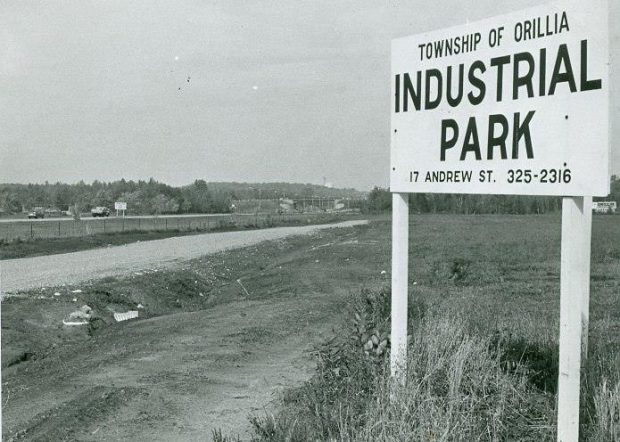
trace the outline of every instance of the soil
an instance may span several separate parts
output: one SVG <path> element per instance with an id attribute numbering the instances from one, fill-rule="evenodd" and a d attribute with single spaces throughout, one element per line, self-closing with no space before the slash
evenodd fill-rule
<path id="1" fill-rule="evenodd" d="M 3 441 L 185 441 L 212 440 L 213 430 L 247 439 L 250 428 L 249 415 L 260 416 L 275 410 L 281 392 L 306 380 L 314 369 L 313 347 L 331 336 L 348 299 L 371 274 L 384 281 L 373 261 L 355 259 L 365 254 L 363 237 L 368 226 L 315 231 L 313 235 L 281 239 L 185 262 L 180 269 L 80 284 L 82 292 L 75 293 L 76 286 L 24 292 L 2 302 L 2 385 Z M 90 305 L 98 319 L 89 326 L 65 327 L 60 320 L 84 304 Z M 114 324 L 110 311 L 134 308 L 139 300 L 145 304 L 138 319 Z M 177 279 L 176 293 L 156 292 L 147 280 L 168 284 Z M 199 295 L 191 284 L 211 286 L 210 291 Z"/>
<path id="2" fill-rule="evenodd" d="M 7 368 L 20 372 L 6 375 L 12 381 L 4 400 L 5 440 L 156 441 L 186 441 L 207 440 L 214 429 L 247 437 L 249 414 L 263 415 L 283 388 L 298 384 L 309 377 L 313 363 L 310 352 L 313 345 L 326 337 L 334 318 L 324 316 L 338 300 L 319 294 L 303 294 L 293 299 L 276 302 L 239 301 L 203 311 L 177 314 L 118 324 L 86 341 L 62 347 L 54 354 L 42 360 L 34 360 Z"/>

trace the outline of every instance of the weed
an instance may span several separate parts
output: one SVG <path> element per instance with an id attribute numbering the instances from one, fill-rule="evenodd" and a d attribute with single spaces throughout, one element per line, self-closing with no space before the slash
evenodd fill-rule
<path id="1" fill-rule="evenodd" d="M 518 352 L 518 342 L 510 349 L 501 348 L 506 340 L 493 342 L 469 335 L 464 321 L 455 318 L 439 317 L 429 314 L 424 304 L 419 307 L 412 303 L 411 316 L 416 315 L 415 328 L 411 330 L 406 388 L 399 391 L 395 399 L 390 385 L 387 354 L 390 346 L 383 352 L 369 351 L 367 343 L 375 336 L 381 339 L 385 329 L 389 330 L 389 288 L 377 291 L 364 290 L 354 302 L 343 331 L 317 350 L 317 369 L 315 375 L 301 387 L 290 391 L 285 397 L 283 411 L 278 415 L 252 419 L 255 441 L 308 441 L 333 439 L 347 441 L 402 440 L 511 440 L 509 436 L 518 436 L 520 440 L 547 440 L 552 433 L 549 396 L 533 390 L 522 370 L 503 370 L 502 366 Z M 536 360 L 531 350 L 523 352 Z"/>
<path id="2" fill-rule="evenodd" d="M 551 440 L 553 433 L 551 425 L 550 407 L 540 405 L 546 398 L 532 392 L 526 380 L 521 376 L 501 370 L 500 361 L 489 349 L 489 340 L 469 335 L 462 319 L 445 317 L 427 317 L 420 325 L 413 336 L 409 347 L 407 386 L 403 388 L 392 388 L 387 374 L 382 380 L 376 399 L 370 402 L 365 414 L 364 425 L 357 428 L 344 421 L 341 428 L 347 432 L 343 440 L 352 441 L 435 440 L 465 441 L 478 440 L 507 440 L 534 441 Z"/>
<path id="3" fill-rule="evenodd" d="M 590 440 L 600 442 L 612 442 L 620 440 L 620 381 L 614 385 L 609 385 L 607 379 L 603 379 L 601 383 L 596 390 L 594 397 L 594 405 L 596 412 L 596 419 Z"/>
<path id="4" fill-rule="evenodd" d="M 555 394 L 557 388 L 558 372 L 558 363 L 559 355 L 557 350 L 557 346 L 544 346 L 541 344 L 531 343 L 523 337 L 518 337 L 509 332 L 501 331 L 496 331 L 493 335 L 490 342 L 490 349 L 499 359 L 501 368 L 506 372 L 514 373 L 519 371 L 526 376 L 529 382 L 544 392 Z"/>
<path id="5" fill-rule="evenodd" d="M 468 259 L 458 258 L 453 261 L 451 267 L 451 279 L 459 281 L 464 279 L 468 276 L 469 268 L 471 263 Z"/>
<path id="6" fill-rule="evenodd" d="M 212 438 L 213 442 L 240 442 L 241 440 L 239 436 L 236 437 L 228 436 L 223 435 L 221 429 L 214 429 L 212 432 Z"/>

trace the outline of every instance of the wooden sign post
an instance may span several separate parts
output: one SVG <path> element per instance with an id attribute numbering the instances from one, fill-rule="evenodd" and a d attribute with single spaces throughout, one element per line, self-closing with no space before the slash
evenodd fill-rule
<path id="1" fill-rule="evenodd" d="M 610 190 L 609 93 L 609 0 L 557 0 L 547 4 L 463 25 L 392 40 L 391 90 L 392 94 L 390 188 L 393 193 L 392 247 L 392 335 L 391 372 L 396 384 L 405 383 L 407 354 L 408 193 L 488 194 L 495 195 L 543 195 L 563 197 L 562 222 L 558 405 L 558 442 L 577 442 L 579 433 L 580 368 L 587 354 L 592 196 L 607 196 Z"/>
<path id="2" fill-rule="evenodd" d="M 407 328 L 408 296 L 408 265 L 409 207 L 407 194 L 393 193 L 392 198 L 392 270 L 391 279 L 392 283 L 391 314 L 391 375 L 400 385 L 404 385 L 405 381 L 407 361 Z"/>
<path id="3" fill-rule="evenodd" d="M 558 401 L 558 442 L 578 442 L 579 428 L 580 379 L 582 355 L 586 358 L 588 333 L 590 273 L 590 264 L 592 205 L 592 197 L 563 197 L 562 209 L 561 272 L 559 358 Z"/>

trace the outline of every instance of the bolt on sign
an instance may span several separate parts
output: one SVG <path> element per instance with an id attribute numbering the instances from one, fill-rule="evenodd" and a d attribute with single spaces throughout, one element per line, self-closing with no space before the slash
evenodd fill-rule
<path id="1" fill-rule="evenodd" d="M 391 165 L 390 185 L 393 192 L 419 192 L 542 195 L 581 195 L 606 196 L 609 192 L 609 68 L 608 9 L 606 0 L 564 0 L 464 25 L 392 40 Z"/>

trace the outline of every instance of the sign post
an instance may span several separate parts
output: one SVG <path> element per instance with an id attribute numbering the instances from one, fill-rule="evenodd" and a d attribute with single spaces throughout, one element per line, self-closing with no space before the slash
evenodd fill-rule
<path id="1" fill-rule="evenodd" d="M 408 194 L 400 193 L 393 193 L 392 198 L 392 270 L 391 319 L 392 323 L 391 338 L 391 375 L 400 385 L 404 385 L 405 381 L 407 362 L 407 322 L 408 300 L 408 247 L 409 213 Z"/>
<path id="2" fill-rule="evenodd" d="M 392 250 L 392 336 L 391 373 L 396 383 L 405 382 L 407 347 L 408 213 L 407 194 L 412 193 L 430 193 L 559 196 L 563 197 L 562 221 L 558 406 L 558 442 L 578 441 L 580 377 L 581 361 L 587 356 L 592 196 L 608 196 L 610 189 L 609 174 L 609 0 L 558 0 L 550 3 L 464 25 L 396 39 L 392 43 L 391 91 L 392 95 L 390 188 L 393 193 Z"/>
<path id="3" fill-rule="evenodd" d="M 125 210 L 127 209 L 127 203 L 125 202 L 115 202 L 116 217 L 117 215 L 118 217 L 118 211 L 120 210 L 122 211 L 122 215 L 124 218 L 125 214 Z"/>
<path id="4" fill-rule="evenodd" d="M 587 196 L 583 198 L 583 223 L 585 224 L 582 231 L 585 236 L 583 239 L 585 245 L 582 259 L 583 271 L 587 277 L 587 282 L 583 285 L 582 308 L 582 356 L 583 360 L 587 360 L 588 352 L 589 328 L 589 313 L 590 291 L 590 285 L 591 247 L 592 219 L 593 207 L 592 197 Z"/>
<path id="5" fill-rule="evenodd" d="M 587 350 L 582 353 L 582 348 L 586 349 L 589 305 L 591 226 L 591 198 L 585 197 L 563 197 L 562 208 L 561 280 L 560 307 L 560 324 L 558 398 L 558 442 L 577 442 L 579 431 L 580 374 L 582 355 L 585 359 Z"/>

